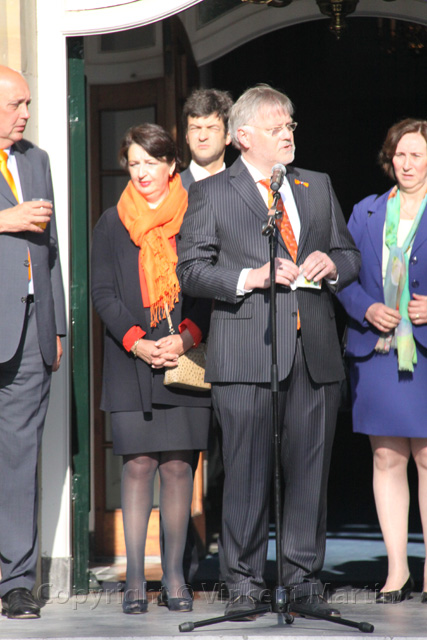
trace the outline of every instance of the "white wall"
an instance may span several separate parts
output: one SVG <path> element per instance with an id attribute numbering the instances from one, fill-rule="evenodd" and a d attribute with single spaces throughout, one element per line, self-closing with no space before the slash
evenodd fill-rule
<path id="1" fill-rule="evenodd" d="M 50 592 L 52 596 L 58 591 L 70 590 L 72 549 L 71 534 L 70 408 L 69 336 L 63 341 L 64 355 L 59 372 L 53 374 L 49 409 L 45 426 L 42 449 L 41 484 L 41 511 L 40 548 L 42 558 L 54 558 L 52 567 L 53 585 Z M 69 208 L 68 185 L 67 86 L 65 38 L 58 27 L 62 18 L 59 10 L 61 3 L 54 1 L 37 2 L 37 16 L 38 122 L 38 144 L 49 152 L 55 195 L 55 202 L 61 261 L 67 308 L 69 310 Z M 64 569 L 55 567 L 55 559 Z"/>

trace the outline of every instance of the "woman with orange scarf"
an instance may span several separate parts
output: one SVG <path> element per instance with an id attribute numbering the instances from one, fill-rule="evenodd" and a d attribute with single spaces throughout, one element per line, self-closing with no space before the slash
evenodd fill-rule
<path id="1" fill-rule="evenodd" d="M 157 125 L 143 124 L 129 129 L 122 142 L 119 154 L 120 164 L 129 171 L 130 179 L 116 206 L 103 213 L 94 231 L 92 253 L 92 295 L 94 306 L 105 325 L 103 384 L 101 409 L 110 412 L 114 454 L 123 456 L 122 503 L 127 559 L 126 587 L 123 602 L 123 612 L 131 614 L 146 613 L 148 606 L 144 568 L 144 554 L 148 523 L 153 503 L 153 489 L 156 470 L 160 477 L 160 508 L 164 538 L 162 589 L 157 603 L 175 611 L 191 611 L 192 599 L 184 581 L 183 560 L 193 488 L 192 462 L 194 450 L 206 449 L 210 415 L 209 393 L 197 393 L 163 386 L 165 368 L 176 366 L 179 356 L 198 344 L 208 329 L 210 302 L 182 297 L 175 271 L 177 261 L 175 240 L 187 207 L 187 194 L 176 171 L 177 157 L 175 144 L 167 132 Z M 176 334 L 170 336 L 165 309 L 169 310 Z"/>

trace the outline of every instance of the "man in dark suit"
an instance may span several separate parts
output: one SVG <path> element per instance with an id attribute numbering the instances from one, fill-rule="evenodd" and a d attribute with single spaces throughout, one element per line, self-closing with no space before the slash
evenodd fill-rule
<path id="1" fill-rule="evenodd" d="M 196 297 L 207 297 L 215 299 L 210 328 L 206 377 L 212 384 L 212 401 L 223 432 L 224 483 L 221 569 L 230 594 L 225 613 L 240 612 L 245 620 L 264 595 L 263 574 L 267 551 L 269 519 L 269 495 L 273 464 L 271 389 L 271 355 L 269 243 L 260 232 L 268 214 L 268 179 L 276 162 L 287 166 L 287 175 L 280 190 L 285 209 L 278 238 L 275 272 L 277 284 L 277 337 L 281 452 L 284 480 L 283 531 L 283 584 L 290 588 L 290 600 L 307 605 L 312 611 L 340 615 L 323 598 L 318 576 L 324 561 L 326 529 L 326 494 L 329 465 L 341 384 L 344 375 L 331 295 L 356 279 L 361 262 L 327 175 L 290 166 L 294 158 L 293 105 L 287 97 L 264 84 L 245 91 L 231 110 L 229 126 L 233 143 L 241 152 L 241 157 L 226 171 L 190 186 L 188 210 L 180 233 L 178 272 L 184 292 Z"/>
<path id="2" fill-rule="evenodd" d="M 225 169 L 224 158 L 226 147 L 231 141 L 228 131 L 228 119 L 233 100 L 227 92 L 214 89 L 195 89 L 184 104 L 183 111 L 183 119 L 186 132 L 186 140 L 189 146 L 192 159 L 188 168 L 180 174 L 183 185 L 187 191 L 192 183 L 215 174 Z"/>
<path id="3" fill-rule="evenodd" d="M 186 133 L 186 140 L 191 153 L 191 161 L 189 167 L 180 174 L 183 186 L 188 191 L 193 182 L 198 181 L 222 171 L 226 168 L 224 160 L 226 148 L 232 141 L 228 132 L 228 123 L 229 115 L 233 102 L 228 92 L 211 89 L 195 89 L 185 102 L 183 109 L 183 121 Z M 218 441 L 218 425 L 214 413 L 209 436 L 208 465 L 208 483 L 210 487 L 215 486 L 217 479 L 222 477 L 223 470 Z M 184 576 L 189 583 L 193 580 L 199 565 L 196 541 L 197 535 L 190 519 L 189 532 L 184 557 Z M 195 473 L 199 462 L 199 452 L 196 450 L 193 465 L 193 473 Z M 161 537 L 163 549 L 163 535 Z"/>
<path id="4" fill-rule="evenodd" d="M 22 138 L 29 115 L 30 91 L 27 83 L 20 74 L 7 67 L 0 66 L 0 553 L 2 614 L 10 618 L 32 618 L 40 616 L 40 609 L 31 592 L 35 583 L 38 548 L 37 523 L 37 462 L 48 403 L 51 373 L 58 369 L 62 353 L 60 337 L 65 335 L 66 325 L 64 297 L 59 257 L 48 154 Z"/>

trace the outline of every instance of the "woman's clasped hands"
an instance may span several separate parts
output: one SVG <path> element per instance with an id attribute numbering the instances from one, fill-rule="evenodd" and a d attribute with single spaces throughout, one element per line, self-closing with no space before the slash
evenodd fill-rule
<path id="1" fill-rule="evenodd" d="M 194 343 L 190 332 L 186 329 L 180 334 L 168 335 L 156 341 L 145 339 L 141 339 L 136 346 L 136 356 L 142 359 L 154 369 L 160 369 L 165 367 L 172 368 L 177 366 L 179 356 L 185 353 L 188 349 L 192 347 Z"/>
<path id="2" fill-rule="evenodd" d="M 386 333 L 396 328 L 400 322 L 401 318 L 399 311 L 391 308 L 382 303 L 378 302 L 371 305 L 366 311 L 365 318 L 381 332 Z M 413 294 L 413 298 L 408 304 L 408 315 L 411 322 L 415 325 L 421 325 L 427 323 L 427 296 L 417 294 Z"/>

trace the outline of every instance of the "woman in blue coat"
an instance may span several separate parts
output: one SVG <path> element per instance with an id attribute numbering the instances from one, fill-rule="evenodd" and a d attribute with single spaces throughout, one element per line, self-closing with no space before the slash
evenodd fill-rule
<path id="1" fill-rule="evenodd" d="M 411 454 L 416 462 L 419 482 L 419 504 L 424 536 L 427 541 L 427 224 L 427 121 L 406 119 L 390 127 L 380 155 L 380 161 L 385 173 L 397 184 L 384 195 L 370 195 L 355 206 L 348 227 L 363 258 L 358 280 L 343 290 L 338 296 L 349 316 L 346 353 L 349 359 L 353 409 L 353 430 L 369 435 L 373 453 L 373 485 L 377 512 L 388 555 L 388 577 L 376 600 L 382 603 L 397 603 L 409 597 L 414 586 L 408 567 L 407 548 L 409 498 L 407 467 Z M 422 602 L 427 603 L 427 569 L 425 569 Z"/>

